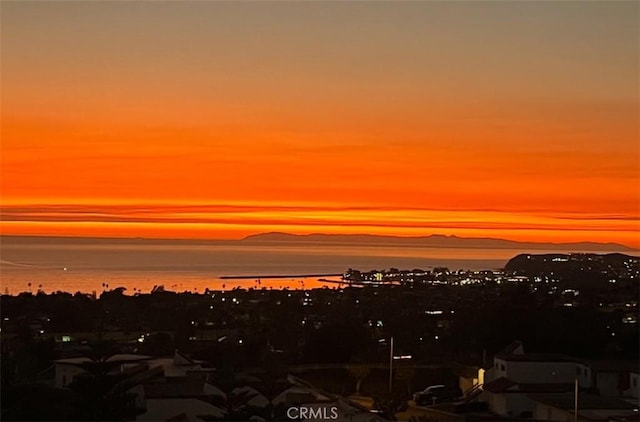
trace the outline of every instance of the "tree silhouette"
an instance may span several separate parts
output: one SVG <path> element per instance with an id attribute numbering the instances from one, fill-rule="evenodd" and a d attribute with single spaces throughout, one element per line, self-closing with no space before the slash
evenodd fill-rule
<path id="1" fill-rule="evenodd" d="M 415 368 L 411 366 L 400 365 L 399 367 L 395 369 L 394 374 L 395 372 L 395 378 L 399 380 L 400 382 L 404 383 L 407 388 L 407 393 L 410 397 L 412 393 L 412 382 L 415 376 Z"/>
<path id="2" fill-rule="evenodd" d="M 71 365 L 84 369 L 83 374 L 77 375 L 68 387 L 79 395 L 78 405 L 73 416 L 75 420 L 108 420 L 112 421 L 129 420 L 136 417 L 136 411 L 134 407 L 134 396 L 125 392 L 132 386 L 126 382 L 126 375 L 118 370 L 123 364 L 140 362 L 139 360 L 121 359 L 112 354 L 113 350 L 108 343 L 98 343 L 93 346 L 91 351 L 84 356 L 89 360 Z"/>
<path id="3" fill-rule="evenodd" d="M 358 363 L 352 364 L 347 367 L 348 371 L 356 380 L 356 394 L 361 394 L 361 385 L 364 380 L 371 372 L 371 371 L 368 365 L 364 363 Z"/>

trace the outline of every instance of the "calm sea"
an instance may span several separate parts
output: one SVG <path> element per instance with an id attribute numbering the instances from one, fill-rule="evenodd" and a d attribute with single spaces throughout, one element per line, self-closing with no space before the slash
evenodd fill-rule
<path id="1" fill-rule="evenodd" d="M 221 280 L 221 276 L 316 274 L 342 273 L 349 268 L 364 270 L 396 268 L 403 269 L 429 269 L 435 266 L 445 266 L 451 269 L 501 269 L 510 258 L 520 253 L 531 253 L 532 251 L 508 249 L 469 249 L 311 244 L 293 244 L 289 242 L 272 242 L 267 245 L 248 245 L 237 242 L 220 242 L 216 244 L 186 244 L 182 243 L 124 244 L 99 242 L 75 244 L 71 241 L 36 243 L 4 241 L 0 245 L 0 283 L 1 293 L 17 294 L 24 291 L 35 291 L 100 292 L 106 288 L 125 287 L 127 293 L 148 292 L 156 285 L 163 285 L 165 289 L 177 291 L 203 291 L 207 289 L 231 289 L 235 287 L 299 288 L 334 287 L 334 284 L 320 282 L 317 277 L 309 278 L 290 277 L 275 279 L 261 279 L 259 286 L 255 279 L 235 280 Z"/>

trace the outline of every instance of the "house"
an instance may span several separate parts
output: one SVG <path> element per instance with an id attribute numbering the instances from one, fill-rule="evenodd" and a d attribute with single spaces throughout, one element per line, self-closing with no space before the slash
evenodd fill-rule
<path id="1" fill-rule="evenodd" d="M 172 357 L 160 358 L 152 358 L 148 363 L 150 368 L 154 368 L 158 367 L 162 368 L 165 377 L 170 378 L 192 376 L 199 376 L 213 371 L 214 370 L 202 367 L 203 361 L 195 360 L 189 358 L 176 350 Z"/>
<path id="2" fill-rule="evenodd" d="M 148 356 L 121 354 L 117 354 L 103 360 L 94 360 L 88 357 L 77 357 L 73 358 L 59 359 L 54 362 L 55 377 L 54 386 L 57 388 L 65 388 L 79 375 L 85 373 L 92 368 L 99 365 L 108 369 L 108 373 L 120 373 L 132 367 L 152 358 Z"/>
<path id="3" fill-rule="evenodd" d="M 485 381 L 485 369 L 479 366 L 463 366 L 457 370 L 459 382 L 458 383 L 460 390 L 469 401 L 478 396 L 480 393 Z"/>
<path id="4" fill-rule="evenodd" d="M 636 361 L 630 361 L 611 360 L 607 361 L 581 361 L 577 362 L 576 371 L 576 376 L 579 382 L 579 387 L 592 390 L 601 396 L 614 397 L 632 396 L 633 372 L 637 375 L 640 364 Z"/>
<path id="5" fill-rule="evenodd" d="M 271 404 L 271 401 L 259 391 L 250 386 L 235 387 L 231 392 L 231 406 L 240 410 L 254 408 L 263 409 L 267 407 Z"/>
<path id="6" fill-rule="evenodd" d="M 88 357 L 80 357 L 65 359 L 60 359 L 55 362 L 55 388 L 67 388 L 78 376 L 89 373 L 95 368 L 101 373 L 105 371 L 111 375 L 117 375 L 117 386 L 128 393 L 131 400 L 131 406 L 136 409 L 137 420 L 173 420 L 200 421 L 224 418 L 227 413 L 224 409 L 215 405 L 226 401 L 226 395 L 216 387 L 206 382 L 206 376 L 210 370 L 202 367 L 202 362 L 190 359 L 176 351 L 173 357 L 165 358 L 154 358 L 149 356 L 118 354 L 103 360 L 94 360 Z"/>
<path id="7" fill-rule="evenodd" d="M 87 371 L 81 365 L 91 360 L 89 358 L 81 357 L 78 358 L 59 359 L 54 362 L 55 373 L 54 384 L 55 388 L 66 388 L 73 380 L 76 376 Z"/>
<path id="8" fill-rule="evenodd" d="M 530 383 L 573 383 L 576 377 L 576 364 L 574 359 L 564 355 L 556 354 L 529 354 L 521 353 L 508 355 L 501 353 L 494 357 L 494 366 L 496 378 L 504 377 L 517 382 Z"/>
<path id="9" fill-rule="evenodd" d="M 636 421 L 638 417 L 638 406 L 617 398 L 599 396 L 591 394 L 578 394 L 578 421 L 583 422 L 608 422 L 616 419 L 634 417 Z M 532 394 L 528 396 L 534 402 L 533 418 L 537 420 L 543 420 L 563 422 L 574 421 L 575 415 L 575 393 L 566 392 L 568 393 L 544 394 Z"/>
<path id="10" fill-rule="evenodd" d="M 494 413 L 504 417 L 531 417 L 534 410 L 534 403 L 529 397 L 530 394 L 550 393 L 560 393 L 572 391 L 574 388 L 574 384 L 568 383 L 519 383 L 502 377 L 485 384 L 483 390 L 481 397 L 483 401 L 487 402 L 489 409 Z"/>
<path id="11" fill-rule="evenodd" d="M 223 419 L 227 414 L 224 410 L 202 400 L 191 398 L 172 398 L 170 399 L 165 398 L 161 399 L 146 399 L 146 412 L 137 416 L 136 421 L 206 421 Z"/>
<path id="12" fill-rule="evenodd" d="M 493 367 L 484 374 L 485 380 L 480 398 L 487 403 L 489 408 L 493 413 L 506 417 L 531 417 L 534 410 L 534 404 L 529 397 L 530 394 L 554 393 L 573 391 L 576 373 L 576 365 L 574 360 L 568 356 L 553 354 L 526 353 L 521 342 L 517 341 L 512 343 L 495 355 Z"/>
<path id="13" fill-rule="evenodd" d="M 155 370 L 159 369 L 163 376 L 169 378 L 182 377 L 205 374 L 213 370 L 201 367 L 203 362 L 190 359 L 176 351 L 173 357 L 161 358 L 154 358 L 150 356 L 131 354 L 117 354 L 109 357 L 103 361 L 95 360 L 85 356 L 71 358 L 59 359 L 55 361 L 55 388 L 65 388 L 72 382 L 74 378 L 80 374 L 85 373 L 93 366 L 98 365 L 102 365 L 108 367 L 108 373 L 113 374 L 132 375 L 133 372 L 140 372 L 143 368 L 149 370 Z"/>
<path id="14" fill-rule="evenodd" d="M 294 420 L 297 415 L 299 420 L 306 421 L 328 420 L 358 422 L 383 422 L 387 420 L 378 415 L 367 411 L 349 401 L 342 398 L 336 398 L 330 401 L 304 403 L 298 406 L 289 409 L 287 417 Z"/>
<path id="15" fill-rule="evenodd" d="M 286 407 L 295 406 L 307 402 L 323 402 L 330 401 L 330 396 L 323 394 L 315 389 L 306 385 L 296 383 L 282 392 L 272 400 L 273 405 Z"/>
<path id="16" fill-rule="evenodd" d="M 348 399 L 322 391 L 308 382 L 289 373 L 287 380 L 292 385 L 271 401 L 274 406 L 285 410 L 284 414 L 288 420 L 329 420 L 359 422 L 383 422 L 387 420 L 370 411 L 366 408 Z"/>

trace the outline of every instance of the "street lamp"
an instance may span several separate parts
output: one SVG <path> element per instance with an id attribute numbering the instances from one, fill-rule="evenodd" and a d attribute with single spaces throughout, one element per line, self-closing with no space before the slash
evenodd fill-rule
<path id="1" fill-rule="evenodd" d="M 393 335 L 390 340 L 390 345 L 389 366 L 389 392 L 391 395 L 392 391 L 393 373 L 393 348 L 394 342 Z"/>
<path id="2" fill-rule="evenodd" d="M 403 360 L 412 359 L 412 355 L 402 355 L 394 356 L 394 340 L 393 335 L 390 339 L 390 344 L 389 367 L 389 393 L 392 394 L 393 376 L 393 360 Z"/>
<path id="3" fill-rule="evenodd" d="M 578 399 L 579 385 L 579 381 L 577 377 L 575 378 L 574 395 L 574 422 L 578 422 Z"/>
<path id="4" fill-rule="evenodd" d="M 391 390 L 393 387 L 393 336 L 391 336 L 391 346 L 389 349 L 389 394 L 391 394 Z"/>

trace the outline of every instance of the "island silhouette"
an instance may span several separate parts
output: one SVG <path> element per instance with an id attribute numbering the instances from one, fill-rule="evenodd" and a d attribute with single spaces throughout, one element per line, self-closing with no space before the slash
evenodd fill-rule
<path id="1" fill-rule="evenodd" d="M 435 234 L 424 236 L 400 236 L 357 234 L 325 234 L 321 233 L 305 234 L 296 234 L 281 232 L 269 232 L 250 235 L 240 239 L 194 239 L 103 237 L 41 236 L 1 235 L 0 239 L 8 244 L 57 244 L 61 243 L 88 244 L 126 244 L 130 245 L 141 244 L 182 244 L 203 245 L 210 244 L 221 245 L 266 244 L 272 242 L 287 242 L 299 244 L 336 244 L 366 246 L 383 246 L 439 248 L 496 249 L 514 249 L 547 250 L 581 252 L 640 252 L 640 250 L 623 244 L 610 242 L 605 243 L 588 241 L 582 242 L 526 242 L 497 238 L 461 237 L 454 235 L 447 235 Z"/>

